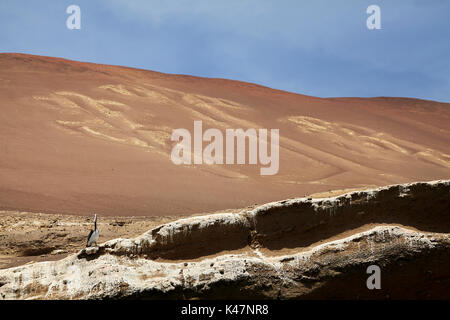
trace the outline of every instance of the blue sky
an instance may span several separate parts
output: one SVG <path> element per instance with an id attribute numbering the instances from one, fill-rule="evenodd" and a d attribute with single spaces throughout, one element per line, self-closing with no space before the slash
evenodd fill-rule
<path id="1" fill-rule="evenodd" d="M 143 68 L 162 72 L 224 78 L 253 82 L 275 88 L 321 97 L 350 96 L 404 96 L 450 102 L 450 1 L 446 0 L 271 0 L 229 0 L 225 1 L 209 0 L 42 0 L 38 1 L 18 0 L 0 0 L 0 52 L 18 52 L 60 57 L 76 60 Z M 381 30 L 367 30 L 366 25 L 366 9 L 371 3 L 381 7 Z M 81 7 L 81 30 L 66 29 L 66 9 L 71 3 Z"/>

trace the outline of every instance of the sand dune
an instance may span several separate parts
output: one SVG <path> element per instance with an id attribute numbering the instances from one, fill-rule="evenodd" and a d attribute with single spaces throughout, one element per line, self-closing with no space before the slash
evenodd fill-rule
<path id="1" fill-rule="evenodd" d="M 0 54 L 0 154 L 0 209 L 55 213 L 90 214 L 95 211 L 103 215 L 177 215 L 239 207 L 337 189 L 348 189 L 424 180 L 450 179 L 450 104 L 406 98 L 315 98 L 236 81 L 166 74 L 123 67 L 93 64 L 22 54 Z M 249 128 L 280 129 L 280 168 L 277 175 L 260 177 L 259 166 L 243 165 L 207 165 L 175 166 L 170 159 L 172 130 L 178 128 L 193 130 L 193 120 L 202 120 L 204 129 Z"/>

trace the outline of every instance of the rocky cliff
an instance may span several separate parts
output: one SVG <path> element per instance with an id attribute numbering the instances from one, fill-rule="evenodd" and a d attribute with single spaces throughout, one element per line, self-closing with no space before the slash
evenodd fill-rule
<path id="1" fill-rule="evenodd" d="M 213 298 L 217 299 L 230 298 L 310 299 L 319 298 L 381 299 L 392 298 L 450 298 L 450 180 L 387 186 L 369 191 L 357 191 L 330 198 L 299 198 L 270 203 L 238 213 L 227 213 L 193 217 L 165 224 L 151 230 L 134 239 L 113 239 L 93 248 L 87 248 L 62 260 L 35 263 L 0 271 L 0 299 L 104 299 Z M 366 285 L 367 267 L 375 264 L 381 268 L 381 290 L 369 290 Z"/>

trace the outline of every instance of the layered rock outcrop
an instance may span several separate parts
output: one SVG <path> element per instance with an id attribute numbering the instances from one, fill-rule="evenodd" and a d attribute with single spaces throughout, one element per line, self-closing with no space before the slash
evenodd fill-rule
<path id="1" fill-rule="evenodd" d="M 299 198 L 266 204 L 252 210 L 187 218 L 159 226 L 133 239 L 114 239 L 94 248 L 87 248 L 62 260 L 36 263 L 0 271 L 0 299 L 99 299 L 216 298 L 268 298 L 272 299 L 347 298 L 375 299 L 382 298 L 450 298 L 450 180 L 387 186 L 373 190 L 352 192 L 337 197 L 317 199 Z M 366 267 L 374 264 L 381 268 L 382 290 L 369 290 L 366 286 Z"/>

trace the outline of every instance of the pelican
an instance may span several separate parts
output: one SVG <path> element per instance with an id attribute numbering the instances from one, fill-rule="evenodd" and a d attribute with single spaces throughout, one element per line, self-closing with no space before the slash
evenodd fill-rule
<path id="1" fill-rule="evenodd" d="M 94 230 L 90 230 L 90 232 L 88 236 L 87 243 L 86 247 L 92 246 L 95 242 L 95 246 L 97 246 L 97 241 L 99 237 L 99 232 L 97 228 L 97 214 L 95 214 L 94 217 Z"/>

